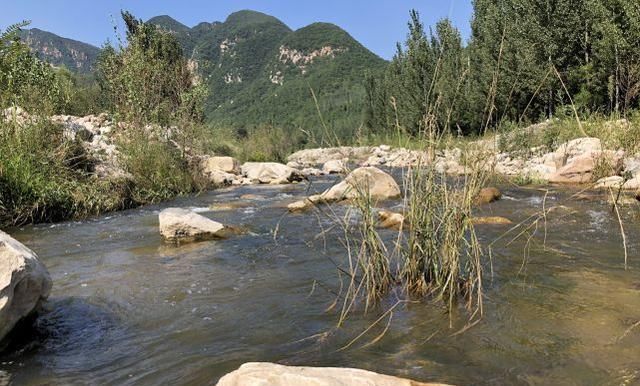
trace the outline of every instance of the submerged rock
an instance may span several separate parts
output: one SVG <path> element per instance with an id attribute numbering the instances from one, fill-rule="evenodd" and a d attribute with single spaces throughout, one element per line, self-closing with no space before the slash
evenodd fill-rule
<path id="1" fill-rule="evenodd" d="M 216 386 L 300 386 L 304 385 L 315 386 L 435 386 L 444 384 L 424 383 L 396 377 L 380 374 L 365 370 L 350 368 L 297 367 L 280 365 L 271 363 L 245 363 L 238 369 L 226 375 L 219 380 Z"/>
<path id="2" fill-rule="evenodd" d="M 33 313 L 49 295 L 52 285 L 50 276 L 46 268 L 39 260 L 35 253 L 7 234 L 0 230 L 0 339 L 1 341 L 16 325 L 21 320 Z"/>
<path id="3" fill-rule="evenodd" d="M 322 202 L 322 195 L 313 195 L 308 197 L 303 200 L 297 201 L 287 205 L 288 210 L 291 212 L 301 212 L 305 211 Z"/>
<path id="4" fill-rule="evenodd" d="M 488 216 L 484 217 L 475 217 L 471 220 L 474 225 L 480 225 L 484 224 L 495 225 L 503 225 L 512 224 L 512 221 L 504 217 L 496 216 Z"/>
<path id="5" fill-rule="evenodd" d="M 169 208 L 162 211 L 159 215 L 159 226 L 161 235 L 168 241 L 195 241 L 216 238 L 226 237 L 227 233 L 226 227 L 222 224 L 207 218 L 192 211 L 179 208 Z"/>
<path id="6" fill-rule="evenodd" d="M 242 175 L 251 180 L 256 181 L 262 184 L 284 184 L 302 180 L 305 178 L 300 171 L 280 163 L 270 162 L 247 162 L 241 166 Z"/>
<path id="7" fill-rule="evenodd" d="M 502 195 L 500 190 L 494 187 L 487 187 L 480 190 L 480 191 L 476 197 L 475 201 L 477 205 L 481 205 L 490 203 L 496 201 L 500 199 Z"/>

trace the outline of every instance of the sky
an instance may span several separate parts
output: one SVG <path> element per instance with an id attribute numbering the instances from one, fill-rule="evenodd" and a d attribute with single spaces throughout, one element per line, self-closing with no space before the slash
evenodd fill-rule
<path id="1" fill-rule="evenodd" d="M 320 1 L 302 0 L 128 0 L 21 0 L 5 2 L 0 13 L 0 29 L 23 20 L 31 20 L 31 27 L 52 32 L 61 36 L 100 46 L 108 39 L 115 41 L 114 22 L 119 22 L 120 9 L 128 10 L 138 17 L 145 20 L 158 15 L 168 15 L 190 27 L 202 22 L 224 21 L 231 12 L 246 9 L 260 11 L 276 17 L 293 29 L 297 29 L 317 21 L 333 23 L 343 28 L 369 49 L 388 60 L 394 55 L 396 43 L 405 40 L 410 9 L 417 9 L 423 22 L 427 26 L 434 25 L 439 19 L 447 17 L 460 29 L 464 38 L 468 38 L 470 31 L 469 23 L 472 13 L 471 0 L 326 0 Z"/>

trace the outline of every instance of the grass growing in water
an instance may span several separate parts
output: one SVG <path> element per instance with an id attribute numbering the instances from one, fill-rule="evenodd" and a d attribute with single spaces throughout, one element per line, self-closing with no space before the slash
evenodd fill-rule
<path id="1" fill-rule="evenodd" d="M 393 291 L 400 298 L 399 302 L 424 299 L 434 299 L 443 302 L 451 312 L 462 299 L 471 313 L 470 320 L 479 318 L 482 314 L 482 293 L 483 251 L 476 235 L 472 219 L 472 210 L 477 194 L 489 179 L 488 154 L 470 150 L 462 154 L 468 173 L 461 178 L 451 178 L 446 176 L 436 161 L 435 154 L 443 139 L 431 134 L 430 139 L 423 141 L 424 160 L 416 166 L 405 170 L 403 174 L 404 190 L 404 225 L 390 246 L 378 227 L 376 204 L 367 186 L 355 187 L 357 193 L 352 202 L 353 206 L 339 222 L 344 231 L 349 267 L 342 269 L 350 279 L 345 291 L 339 325 L 356 309 L 357 304 L 364 304 L 365 311 L 370 310 Z M 388 317 L 392 318 L 392 312 L 388 310 Z"/>

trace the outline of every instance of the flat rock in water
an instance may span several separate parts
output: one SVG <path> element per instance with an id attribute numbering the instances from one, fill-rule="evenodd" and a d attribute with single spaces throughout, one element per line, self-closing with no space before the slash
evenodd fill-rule
<path id="1" fill-rule="evenodd" d="M 222 224 L 207 218 L 192 211 L 180 208 L 169 208 L 162 211 L 159 215 L 159 221 L 160 233 L 166 240 L 173 241 L 194 241 L 215 238 L 225 237 L 226 233 L 226 227 Z"/>
<path id="2" fill-rule="evenodd" d="M 0 230 L 0 341 L 15 327 L 19 321 L 28 316 L 38 308 L 41 303 L 48 297 L 52 286 L 51 278 L 46 268 L 39 260 L 35 253 L 22 244 Z"/>
<path id="3" fill-rule="evenodd" d="M 481 225 L 485 224 L 492 225 L 505 225 L 512 224 L 512 221 L 504 217 L 494 216 L 488 216 L 486 217 L 476 217 L 472 218 L 472 223 L 475 225 Z"/>
<path id="4" fill-rule="evenodd" d="M 444 384 L 432 383 L 424 383 L 359 369 L 347 368 L 299 367 L 281 365 L 270 363 L 245 363 L 237 370 L 226 375 L 219 380 L 216 386 L 348 386 L 435 386 Z"/>

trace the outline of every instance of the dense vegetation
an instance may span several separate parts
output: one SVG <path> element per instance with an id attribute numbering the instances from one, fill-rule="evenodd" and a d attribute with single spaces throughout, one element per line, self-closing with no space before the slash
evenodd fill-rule
<path id="1" fill-rule="evenodd" d="M 282 128 L 291 133 L 298 133 L 301 141 L 310 141 L 320 143 L 327 140 L 326 128 L 330 130 L 341 139 L 351 138 L 357 128 L 361 126 L 364 96 L 363 78 L 367 70 L 377 72 L 383 68 L 384 61 L 366 49 L 339 27 L 325 23 L 316 23 L 294 31 L 274 17 L 251 11 L 241 11 L 230 15 L 224 23 L 201 24 L 191 29 L 166 16 L 151 19 L 150 21 L 173 33 L 181 43 L 186 52 L 191 49 L 190 57 L 197 60 L 210 91 L 206 106 L 206 115 L 212 124 L 234 127 L 239 132 L 251 132 L 261 125 L 269 125 Z M 319 57 L 303 66 L 294 64 L 281 55 L 281 48 L 296 51 L 304 56 L 325 47 L 335 49 L 337 53 L 331 57 Z"/>
<path id="2" fill-rule="evenodd" d="M 464 47 L 459 33 L 448 20 L 440 21 L 433 32 L 425 31 L 416 13 L 412 13 L 408 37 L 383 75 L 369 77 L 367 81 L 367 126 L 376 129 L 395 129 L 399 126 L 414 134 L 429 120 L 436 120 L 442 129 L 456 132 L 477 133 L 489 127 L 497 127 L 506 122 L 525 123 L 574 112 L 584 117 L 594 113 L 623 115 L 638 107 L 640 88 L 640 3 L 625 0 L 475 0 L 471 40 Z"/>
<path id="3" fill-rule="evenodd" d="M 153 202 L 196 190 L 202 186 L 196 173 L 188 166 L 186 149 L 194 149 L 203 115 L 202 103 L 205 95 L 201 87 L 195 87 L 180 47 L 173 37 L 124 13 L 127 30 L 128 45 L 104 50 L 99 61 L 99 90 L 81 83 L 67 71 L 56 69 L 38 59 L 19 38 L 19 29 L 28 23 L 12 26 L 0 35 L 0 106 L 6 116 L 0 117 L 0 224 L 5 225 L 29 222 L 54 221 Z M 113 138 L 118 142 L 124 176 L 102 180 L 93 173 L 94 161 L 79 139 L 65 135 L 65 130 L 48 119 L 52 114 L 67 111 L 70 107 L 89 110 L 100 98 L 92 99 L 95 94 L 105 95 L 102 107 L 108 107 L 114 119 L 121 119 Z M 179 124 L 181 129 L 170 133 L 159 126 Z M 75 100 L 83 100 L 86 106 L 70 103 Z"/>

